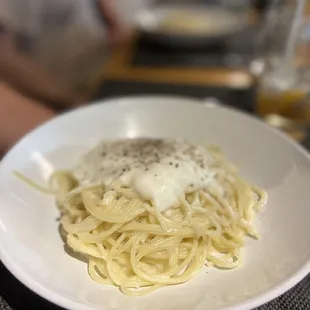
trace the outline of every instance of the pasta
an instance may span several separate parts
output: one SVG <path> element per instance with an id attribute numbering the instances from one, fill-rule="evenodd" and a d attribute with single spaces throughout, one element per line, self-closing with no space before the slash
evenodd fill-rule
<path id="1" fill-rule="evenodd" d="M 88 259 L 88 272 L 91 278 L 98 283 L 118 286 L 123 293 L 133 296 L 148 294 L 164 286 L 183 283 L 191 279 L 204 265 L 230 269 L 239 266 L 241 259 L 240 253 L 246 234 L 258 239 L 258 234 L 252 224 L 255 214 L 267 200 L 267 194 L 260 189 L 249 184 L 238 176 L 237 169 L 228 162 L 218 150 L 197 147 L 182 141 L 169 140 L 136 139 L 132 140 L 103 143 L 85 157 L 78 168 L 70 172 L 58 171 L 51 177 L 50 184 L 53 192 L 57 193 L 57 201 L 62 214 L 61 223 L 68 244 L 73 250 L 82 254 Z M 171 201 L 167 206 L 162 207 L 165 201 Z M 138 183 L 143 179 L 143 187 Z M 108 154 L 115 154 L 107 159 Z M 157 191 L 149 192 L 156 187 Z M 131 168 L 126 170 L 128 163 Z"/>

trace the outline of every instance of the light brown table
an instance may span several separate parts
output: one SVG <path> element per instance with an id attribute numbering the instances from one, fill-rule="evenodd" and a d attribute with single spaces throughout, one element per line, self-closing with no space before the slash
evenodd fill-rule
<path id="1" fill-rule="evenodd" d="M 220 67 L 216 68 L 208 68 L 186 67 L 186 68 L 163 66 L 164 67 L 152 66 L 140 66 L 138 67 L 131 64 L 132 55 L 133 55 L 137 40 L 137 37 L 133 37 L 133 39 L 127 43 L 120 46 L 115 50 L 103 68 L 99 72 L 94 85 L 94 90 L 105 80 L 131 81 L 155 83 L 170 83 L 177 84 L 221 86 L 231 88 L 246 88 L 252 85 L 253 81 L 253 78 L 247 70 L 237 69 L 229 69 Z"/>

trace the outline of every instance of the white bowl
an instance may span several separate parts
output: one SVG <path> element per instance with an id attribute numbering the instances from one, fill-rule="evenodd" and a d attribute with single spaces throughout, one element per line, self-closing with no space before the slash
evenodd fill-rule
<path id="1" fill-rule="evenodd" d="M 291 140 L 255 119 L 239 112 L 223 107 L 207 107 L 194 100 L 188 99 L 159 97 L 119 98 L 80 109 L 54 119 L 29 134 L 8 153 L 0 165 L 0 235 L 1 259 L 8 269 L 24 284 L 41 296 L 65 308 L 83 310 L 89 309 L 120 310 L 126 309 L 153 310 L 179 310 L 250 309 L 266 302 L 286 291 L 310 272 L 310 158 L 306 151 Z M 122 295 L 117 288 L 96 284 L 88 276 L 85 263 L 71 257 L 64 252 L 63 242 L 58 232 L 57 211 L 53 197 L 47 196 L 29 187 L 12 175 L 12 170 L 18 170 L 39 182 L 45 183 L 50 173 L 55 169 L 72 167 L 81 154 L 101 139 L 139 136 L 158 137 L 182 137 L 204 144 L 215 144 L 222 148 L 229 158 L 239 165 L 243 176 L 267 190 L 269 198 L 266 208 L 258 218 L 256 224 L 261 234 L 261 241 L 248 239 L 245 248 L 245 261 L 243 267 L 230 271 L 205 268 L 192 280 L 186 284 L 164 288 L 148 296 L 135 298 Z"/>

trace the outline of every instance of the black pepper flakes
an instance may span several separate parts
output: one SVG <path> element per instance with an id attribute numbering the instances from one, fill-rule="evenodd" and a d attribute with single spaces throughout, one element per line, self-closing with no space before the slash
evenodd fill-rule
<path id="1" fill-rule="evenodd" d="M 176 164 L 175 167 L 178 168 L 179 166 L 179 164 Z"/>

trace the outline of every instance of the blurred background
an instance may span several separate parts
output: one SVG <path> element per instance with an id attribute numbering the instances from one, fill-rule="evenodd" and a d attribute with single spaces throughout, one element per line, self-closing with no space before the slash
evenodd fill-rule
<path id="1" fill-rule="evenodd" d="M 307 141 L 310 116 L 309 90 L 310 86 L 310 2 L 305 0 L 109 0 L 0 0 L 0 117 L 5 118 L 0 129 L 0 149 L 6 149 L 26 132 L 41 122 L 59 113 L 94 100 L 130 95 L 163 94 L 188 96 L 203 99 L 214 98 L 218 103 L 228 105 L 256 114 L 269 124 L 283 130 L 301 142 Z M 44 111 L 38 106 L 44 106 Z"/>
<path id="2" fill-rule="evenodd" d="M 255 115 L 268 124 L 283 131 L 310 149 L 310 0 L 96 0 L 0 0 L 0 158 L 18 140 L 31 129 L 60 113 L 88 103 L 113 97 L 132 95 L 174 95 L 198 98 L 203 103 L 212 97 L 214 103 L 227 105 Z M 57 308 L 32 293 L 11 276 L 4 267 L 0 265 L 2 284 L 0 295 L 0 309 L 55 309 Z M 300 293 L 307 289 L 303 281 L 292 296 L 297 303 L 308 295 Z M 286 295 L 272 302 L 273 306 L 261 309 L 285 309 Z"/>

